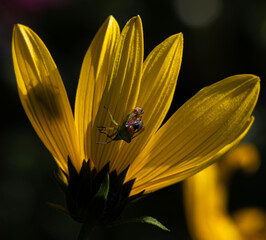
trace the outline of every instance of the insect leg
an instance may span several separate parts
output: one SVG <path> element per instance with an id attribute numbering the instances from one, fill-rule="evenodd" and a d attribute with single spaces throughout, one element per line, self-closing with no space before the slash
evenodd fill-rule
<path id="1" fill-rule="evenodd" d="M 105 106 L 103 107 L 107 110 L 112 121 L 116 126 L 120 126 L 119 125 L 114 119 L 109 109 Z"/>
<path id="2" fill-rule="evenodd" d="M 107 130 L 113 131 L 118 129 L 114 127 L 108 127 L 100 126 L 102 127 L 97 127 L 97 129 L 98 129 L 100 133 L 106 133 Z"/>
<path id="3" fill-rule="evenodd" d="M 112 134 L 109 135 L 107 132 L 101 131 L 103 132 L 99 132 L 105 134 L 109 139 L 110 137 L 110 140 L 105 142 L 95 142 L 98 144 L 107 144 L 113 141 L 115 138 L 117 134 L 116 132 Z"/>
<path id="4" fill-rule="evenodd" d="M 132 139 L 136 137 L 141 133 L 143 132 L 145 128 L 144 129 L 144 124 L 143 127 L 141 129 L 137 129 L 134 134 L 132 138 Z"/>

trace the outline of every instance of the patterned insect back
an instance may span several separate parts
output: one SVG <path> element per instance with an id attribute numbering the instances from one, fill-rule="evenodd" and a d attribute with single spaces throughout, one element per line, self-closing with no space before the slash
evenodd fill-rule
<path id="1" fill-rule="evenodd" d="M 101 126 L 103 127 L 98 127 L 99 132 L 105 134 L 110 140 L 106 142 L 98 142 L 96 143 L 102 144 L 106 144 L 111 142 L 114 141 L 122 140 L 128 143 L 130 143 L 132 139 L 139 135 L 144 129 L 144 125 L 142 121 L 141 122 L 142 116 L 143 112 L 144 113 L 143 109 L 142 109 L 138 107 L 134 108 L 131 113 L 128 114 L 123 121 L 121 125 L 116 122 L 113 117 L 108 108 L 105 107 L 109 114 L 112 121 L 116 126 L 117 127 L 107 127 Z"/>

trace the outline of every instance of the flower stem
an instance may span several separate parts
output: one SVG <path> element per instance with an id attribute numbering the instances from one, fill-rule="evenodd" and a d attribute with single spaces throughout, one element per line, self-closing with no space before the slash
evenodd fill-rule
<path id="1" fill-rule="evenodd" d="M 93 225 L 92 224 L 88 224 L 84 223 L 82 226 L 78 236 L 78 240 L 88 240 L 89 238 L 89 236 L 93 228 Z"/>

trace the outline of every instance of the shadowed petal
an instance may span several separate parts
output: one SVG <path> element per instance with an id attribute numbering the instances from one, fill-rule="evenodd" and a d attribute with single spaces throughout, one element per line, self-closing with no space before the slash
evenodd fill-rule
<path id="1" fill-rule="evenodd" d="M 120 33 L 119 27 L 115 19 L 110 15 L 98 31 L 91 44 L 84 58 L 80 75 L 75 104 L 75 120 L 77 128 L 82 158 L 87 159 L 91 158 L 91 135 L 92 127 L 96 114 L 98 111 L 99 105 L 107 80 L 110 69 L 113 59 L 114 51 L 116 48 Z"/>
<path id="2" fill-rule="evenodd" d="M 213 163 L 216 159 L 236 145 L 245 135 L 252 124 L 253 118 L 251 115 L 257 101 L 260 87 L 259 78 L 253 75 L 236 75 L 225 79 L 201 90 L 193 97 L 184 104 L 158 131 L 151 139 L 142 152 L 133 163 L 129 169 L 127 179 L 136 178 L 136 182 L 133 188 L 132 194 L 144 190 L 147 192 L 154 191 L 161 188 L 182 180 L 192 175 Z"/>
<path id="3" fill-rule="evenodd" d="M 19 94 L 22 104 L 27 115 L 35 130 L 49 151 L 51 152 L 61 169 L 67 172 L 67 157 L 69 156 L 78 171 L 81 164 L 77 141 L 77 135 L 72 112 L 64 86 L 57 68 L 48 50 L 42 41 L 32 30 L 25 26 L 21 25 L 15 25 L 13 30 L 12 47 L 12 53 Z"/>

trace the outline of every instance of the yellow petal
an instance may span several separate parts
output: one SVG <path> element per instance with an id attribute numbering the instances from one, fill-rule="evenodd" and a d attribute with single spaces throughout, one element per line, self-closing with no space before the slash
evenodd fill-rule
<path id="1" fill-rule="evenodd" d="M 98 144 L 95 142 L 104 142 L 107 140 L 105 134 L 100 134 L 96 127 L 102 126 L 109 127 L 113 124 L 104 106 L 108 108 L 117 122 L 121 124 L 123 119 L 135 107 L 139 92 L 140 83 L 143 61 L 143 32 L 141 20 L 139 16 L 137 16 L 129 20 L 123 29 L 120 37 L 114 60 L 109 82 L 107 83 L 94 125 L 92 145 L 93 151 L 93 160 L 98 169 L 101 169 L 106 163 L 110 161 L 111 169 L 114 169 L 114 160 L 121 146 L 124 142 L 123 141 L 110 143 L 111 144 L 105 145 Z"/>
<path id="2" fill-rule="evenodd" d="M 255 162 L 257 164 L 259 155 L 255 146 L 251 144 L 240 144 L 240 145 L 222 157 L 219 162 L 206 169 L 185 181 L 183 185 L 185 211 L 190 232 L 193 239 L 198 240 L 212 239 L 223 240 L 231 239 L 235 240 L 252 239 L 263 239 L 263 233 L 265 236 L 265 213 L 264 213 L 258 209 L 242 209 L 233 214 L 233 219 L 228 210 L 228 191 L 230 183 L 230 179 L 233 173 L 240 168 L 247 170 L 251 167 L 252 170 Z"/>
<path id="3" fill-rule="evenodd" d="M 12 53 L 19 94 L 22 104 L 29 119 L 38 135 L 57 162 L 60 168 L 67 173 L 67 158 L 69 155 L 77 170 L 79 170 L 81 163 L 77 142 L 77 135 L 72 112 L 64 86 L 57 68 L 48 50 L 42 41 L 32 30 L 25 26 L 21 25 L 15 25 L 13 30 L 12 47 Z"/>
<path id="4" fill-rule="evenodd" d="M 113 58 L 113 54 L 117 44 L 120 33 L 119 27 L 115 19 L 111 16 L 106 19 L 94 38 L 84 58 L 80 75 L 75 104 L 75 120 L 77 128 L 82 157 L 87 160 L 91 157 L 91 131 L 95 116 L 98 111 L 99 105 L 107 80 Z"/>
<path id="5" fill-rule="evenodd" d="M 127 179 L 136 178 L 132 193 L 140 191 L 144 189 L 148 192 L 156 190 L 182 180 L 192 175 L 213 163 L 219 157 L 240 142 L 243 137 L 245 136 L 253 122 L 251 115 L 258 98 L 260 85 L 259 78 L 253 75 L 236 75 L 225 79 L 201 90 L 193 97 L 184 104 L 158 131 L 151 139 L 142 152 L 133 163 L 129 169 Z"/>
<path id="6" fill-rule="evenodd" d="M 230 239 L 235 240 L 243 240 L 233 220 L 229 215 L 227 211 L 227 190 L 225 185 L 219 180 L 219 168 L 216 163 L 208 168 L 192 177 L 184 181 L 184 201 L 185 209 L 188 225 L 192 239 L 199 240 L 213 239 L 218 240 L 226 240 Z"/>
<path id="7" fill-rule="evenodd" d="M 233 218 L 236 224 L 239 231 L 244 238 L 244 239 L 261 240 L 265 240 L 266 238 L 266 213 L 264 210 L 256 208 L 245 208 L 239 210 L 233 214 Z"/>
<path id="8" fill-rule="evenodd" d="M 259 168 L 260 162 L 260 158 L 258 150 L 254 145 L 246 143 L 247 144 L 242 144 L 228 153 L 223 157 L 223 161 L 221 162 L 220 167 L 221 175 L 223 175 L 225 179 L 227 179 L 231 176 L 233 172 L 240 169 L 244 171 L 246 173 L 253 173 Z"/>
<path id="9" fill-rule="evenodd" d="M 125 144 L 121 149 L 120 154 L 117 158 L 117 164 L 116 168 L 119 172 L 126 168 L 132 162 L 145 146 L 153 134 L 158 130 L 168 111 L 172 101 L 182 60 L 183 46 L 183 36 L 181 32 L 168 38 L 156 47 L 148 56 L 144 63 L 144 68 L 141 83 L 139 97 L 137 102 L 137 106 L 142 108 L 144 112 L 142 120 L 145 126 L 145 131 L 138 137 L 132 140 L 132 142 L 128 145 Z"/>

